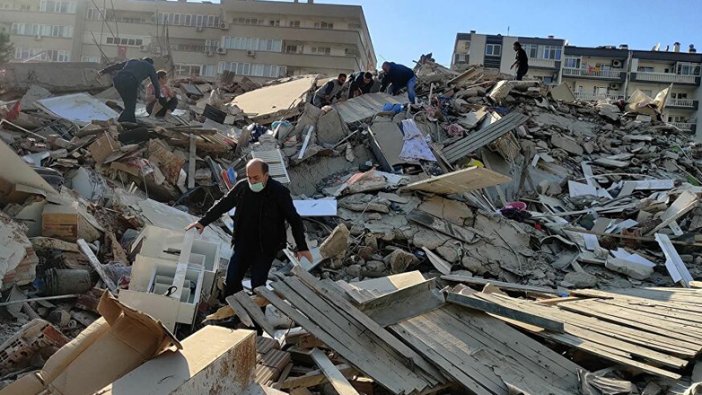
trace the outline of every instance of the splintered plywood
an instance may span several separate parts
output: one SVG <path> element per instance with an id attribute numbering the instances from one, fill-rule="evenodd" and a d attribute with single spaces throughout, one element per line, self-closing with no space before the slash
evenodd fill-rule
<path id="1" fill-rule="evenodd" d="M 436 177 L 420 181 L 408 185 L 403 189 L 421 191 L 439 194 L 455 194 L 466 193 L 475 190 L 498 185 L 510 182 L 512 178 L 485 168 L 472 167 L 470 168 L 449 173 Z"/>
<path id="2" fill-rule="evenodd" d="M 336 283 L 342 288 L 358 303 L 365 303 L 378 297 L 412 286 L 422 283 L 426 281 L 423 275 L 418 271 L 414 271 L 352 283 L 340 282 Z"/>
<path id="3" fill-rule="evenodd" d="M 307 92 L 311 90 L 317 78 L 313 76 L 303 78 L 280 84 L 265 87 L 248 92 L 238 96 L 232 100 L 231 104 L 238 106 L 242 111 L 251 117 L 252 121 L 257 122 L 266 123 L 265 121 L 281 117 L 289 117 L 297 115 L 300 112 L 295 110 L 298 105 L 304 102 Z"/>

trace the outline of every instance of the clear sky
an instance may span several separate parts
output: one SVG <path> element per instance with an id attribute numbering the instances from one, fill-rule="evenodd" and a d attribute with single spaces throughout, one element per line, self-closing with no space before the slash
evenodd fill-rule
<path id="1" fill-rule="evenodd" d="M 386 60 L 398 62 L 412 67 L 412 61 L 417 60 L 422 53 L 432 52 L 436 61 L 449 66 L 456 33 L 475 30 L 479 33 L 534 37 L 544 37 L 551 35 L 568 40 L 570 45 L 591 46 L 628 44 L 630 49 L 650 50 L 656 43 L 661 43 L 661 50 L 677 41 L 681 43 L 681 51 L 687 51 L 689 43 L 694 43 L 698 51 L 702 53 L 702 0 L 458 0 L 315 0 L 316 3 L 326 3 L 362 5 L 379 62 Z"/>

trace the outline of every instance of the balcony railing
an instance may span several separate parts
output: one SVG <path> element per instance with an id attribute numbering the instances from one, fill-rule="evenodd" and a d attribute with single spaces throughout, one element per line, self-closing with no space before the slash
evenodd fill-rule
<path id="1" fill-rule="evenodd" d="M 666 102 L 666 106 L 686 107 L 693 108 L 695 107 L 694 102 L 694 100 L 690 99 L 668 99 Z"/>
<path id="2" fill-rule="evenodd" d="M 693 123 L 673 122 L 669 122 L 669 124 L 674 126 L 682 130 L 691 131 L 692 131 L 692 129 L 695 124 Z"/>
<path id="3" fill-rule="evenodd" d="M 620 79 L 622 76 L 622 71 L 606 70 L 601 70 L 581 68 L 563 68 L 563 75 L 568 76 L 574 76 L 591 77 L 609 79 Z"/>
<path id="4" fill-rule="evenodd" d="M 636 80 L 670 83 L 688 83 L 692 84 L 696 83 L 696 78 L 699 76 L 691 75 L 683 75 L 671 73 L 642 72 L 636 72 Z"/>
<path id="5" fill-rule="evenodd" d="M 624 99 L 624 95 L 614 94 L 589 94 L 582 92 L 575 92 L 575 97 L 580 100 L 586 101 L 590 101 L 609 100 L 614 101 Z"/>
<path id="6" fill-rule="evenodd" d="M 528 60 L 529 66 L 536 67 L 555 68 L 556 66 L 556 61 L 551 59 L 536 59 L 532 58 Z"/>

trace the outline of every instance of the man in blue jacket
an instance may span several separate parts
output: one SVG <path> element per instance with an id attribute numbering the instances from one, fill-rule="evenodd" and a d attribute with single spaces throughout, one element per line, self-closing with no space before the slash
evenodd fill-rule
<path id="1" fill-rule="evenodd" d="M 408 95 L 410 103 L 414 104 L 416 97 L 415 89 L 417 80 L 413 70 L 403 65 L 392 62 L 384 62 L 382 66 L 384 73 L 384 77 L 382 81 L 381 91 L 384 92 L 386 88 L 390 85 L 392 94 L 397 95 L 402 88 L 407 87 Z"/>
<path id="2" fill-rule="evenodd" d="M 162 107 L 166 107 L 167 103 L 166 99 L 161 96 L 161 91 L 158 77 L 151 58 L 144 58 L 143 60 L 137 59 L 133 59 L 113 65 L 99 71 L 99 75 L 110 74 L 117 71 L 113 78 L 113 84 L 123 100 L 124 108 L 118 119 L 119 122 L 127 122 L 136 123 L 135 111 L 139 86 L 144 79 L 149 78 L 153 86 L 156 100 L 158 100 Z"/>

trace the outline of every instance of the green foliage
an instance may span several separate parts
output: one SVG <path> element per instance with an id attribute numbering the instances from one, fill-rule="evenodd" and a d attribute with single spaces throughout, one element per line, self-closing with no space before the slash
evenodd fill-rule
<path id="1" fill-rule="evenodd" d="M 8 33 L 0 32 L 0 65 L 9 62 L 14 56 L 14 47 L 10 40 L 10 36 Z"/>

